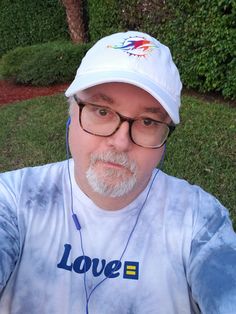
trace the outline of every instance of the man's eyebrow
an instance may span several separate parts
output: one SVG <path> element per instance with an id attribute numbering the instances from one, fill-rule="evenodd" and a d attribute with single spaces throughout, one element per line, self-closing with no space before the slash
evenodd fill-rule
<path id="1" fill-rule="evenodd" d="M 110 97 L 102 93 L 97 93 L 99 94 L 95 94 L 87 98 L 86 101 L 95 102 L 101 100 L 107 103 L 108 104 L 114 104 L 114 100 Z"/>
<path id="2" fill-rule="evenodd" d="M 92 95 L 85 99 L 83 100 L 90 102 L 96 102 L 103 101 L 109 105 L 113 105 L 116 104 L 116 106 L 118 105 L 112 98 L 105 94 L 101 92 Z M 155 107 L 148 106 L 144 108 L 144 112 L 142 113 L 153 113 L 158 115 L 163 121 L 168 118 L 168 116 L 167 112 L 163 109 L 155 106 Z"/>
<path id="3" fill-rule="evenodd" d="M 154 107 L 148 107 L 146 108 L 145 108 L 144 112 L 147 113 L 151 113 L 158 114 L 162 119 L 166 119 L 168 116 L 167 112 L 161 109 L 162 108 Z"/>

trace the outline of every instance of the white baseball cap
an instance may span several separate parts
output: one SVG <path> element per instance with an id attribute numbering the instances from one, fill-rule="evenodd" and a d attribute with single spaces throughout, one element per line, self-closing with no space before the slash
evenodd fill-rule
<path id="1" fill-rule="evenodd" d="M 182 86 L 178 70 L 173 61 L 169 48 L 161 43 L 157 40 L 149 35 L 141 32 L 131 31 L 122 33 L 118 33 L 102 38 L 87 52 L 78 69 L 74 80 L 64 94 L 69 97 L 77 93 L 90 87 L 105 83 L 114 82 L 120 82 L 132 84 L 146 91 L 151 95 L 159 102 L 169 115 L 174 123 L 178 124 L 180 120 L 179 115 L 180 97 Z"/>

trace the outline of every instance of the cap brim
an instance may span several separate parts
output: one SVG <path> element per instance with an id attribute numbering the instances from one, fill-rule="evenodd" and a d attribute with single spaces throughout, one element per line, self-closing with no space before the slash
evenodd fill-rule
<path id="1" fill-rule="evenodd" d="M 83 74 L 78 75 L 66 91 L 65 94 L 67 98 L 79 92 L 91 87 L 101 84 L 105 83 L 118 82 L 126 83 L 134 85 L 144 90 L 154 97 L 161 105 L 166 111 L 169 115 L 174 123 L 177 124 L 179 123 L 179 114 L 178 110 L 180 105 L 176 107 L 176 101 L 165 91 L 159 86 L 143 75 L 139 73 L 128 72 L 120 71 L 105 71 L 101 72 L 91 72 L 83 75 Z"/>

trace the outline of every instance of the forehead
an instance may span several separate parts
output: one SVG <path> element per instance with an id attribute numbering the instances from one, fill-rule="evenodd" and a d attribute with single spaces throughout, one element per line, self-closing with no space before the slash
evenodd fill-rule
<path id="1" fill-rule="evenodd" d="M 136 110 L 140 113 L 145 112 L 155 113 L 161 116 L 162 119 L 165 119 L 169 117 L 167 113 L 161 105 L 155 98 L 145 91 L 138 87 L 130 84 L 122 83 L 108 83 L 104 84 L 101 84 L 87 89 L 79 93 L 78 96 L 81 100 L 86 101 L 93 103 L 110 107 L 115 110 L 119 110 L 124 108 L 132 110 Z"/>

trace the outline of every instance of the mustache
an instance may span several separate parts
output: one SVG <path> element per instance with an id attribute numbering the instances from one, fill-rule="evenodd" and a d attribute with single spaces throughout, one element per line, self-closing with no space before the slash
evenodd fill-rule
<path id="1" fill-rule="evenodd" d="M 126 153 L 122 152 L 121 153 L 112 151 L 106 151 L 108 152 L 96 153 L 92 154 L 91 157 L 91 165 L 93 166 L 98 161 L 115 163 L 120 165 L 128 169 L 131 173 L 135 173 L 137 168 L 136 162 L 134 160 L 130 160 Z"/>

